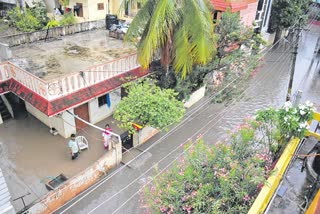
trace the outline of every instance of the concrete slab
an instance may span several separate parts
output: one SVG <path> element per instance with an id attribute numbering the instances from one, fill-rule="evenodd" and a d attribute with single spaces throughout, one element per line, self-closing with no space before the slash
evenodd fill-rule
<path id="1" fill-rule="evenodd" d="M 109 37 L 108 31 L 104 29 L 99 29 L 97 30 L 70 35 L 62 37 L 61 40 L 49 41 L 41 41 L 36 43 L 28 44 L 12 47 L 12 51 L 13 57 L 10 61 L 22 68 L 46 80 L 54 79 L 62 75 L 87 69 L 89 67 L 107 62 L 135 52 L 134 46 L 124 45 L 122 40 L 119 40 Z"/>

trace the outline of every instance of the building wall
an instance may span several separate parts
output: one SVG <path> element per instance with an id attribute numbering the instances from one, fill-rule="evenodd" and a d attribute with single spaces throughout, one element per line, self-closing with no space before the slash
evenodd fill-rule
<path id="1" fill-rule="evenodd" d="M 241 21 L 242 21 L 244 25 L 248 26 L 252 26 L 253 23 L 255 19 L 258 3 L 259 2 L 253 2 L 255 3 L 250 3 L 246 9 L 240 11 L 240 15 Z"/>
<path id="2" fill-rule="evenodd" d="M 85 21 L 89 21 L 89 11 L 88 0 L 71 0 L 69 1 L 69 5 L 68 7 L 72 9 L 73 12 L 73 9 L 76 4 L 76 3 L 80 3 L 82 4 L 83 16 L 83 17 Z M 91 0 L 90 1 L 91 3 Z"/>
<path id="3" fill-rule="evenodd" d="M 62 112 L 61 117 L 49 117 L 41 112 L 30 104 L 26 102 L 25 104 L 26 106 L 26 110 L 35 117 L 43 123 L 48 126 L 48 133 L 50 127 L 54 127 L 58 132 L 60 135 L 66 138 L 70 137 L 71 134 L 76 133 L 75 122 L 75 120 L 73 116 L 66 112 Z M 73 109 L 69 111 L 73 113 Z"/>
<path id="4" fill-rule="evenodd" d="M 104 19 L 107 13 L 107 6 L 108 8 L 107 1 L 105 0 L 90 0 L 90 3 L 88 8 L 89 10 L 89 21 L 95 20 Z M 98 10 L 98 3 L 102 3 L 103 5 L 103 10 Z"/>
<path id="5" fill-rule="evenodd" d="M 89 114 L 90 122 L 94 124 L 106 118 L 112 114 L 115 108 L 120 101 L 121 99 L 121 90 L 122 89 L 118 88 L 109 93 L 110 95 L 110 104 L 111 102 L 110 108 L 106 105 L 99 107 L 98 102 L 98 97 L 90 101 L 89 102 Z"/>
<path id="6" fill-rule="evenodd" d="M 49 13 L 53 13 L 54 9 L 55 8 L 59 6 L 58 1 L 56 0 L 44 0 L 45 6 L 46 4 L 47 12 Z"/>

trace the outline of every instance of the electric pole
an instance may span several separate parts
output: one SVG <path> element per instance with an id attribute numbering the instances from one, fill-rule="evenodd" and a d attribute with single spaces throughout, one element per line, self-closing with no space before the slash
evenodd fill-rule
<path id="1" fill-rule="evenodd" d="M 293 54 L 292 61 L 291 69 L 290 74 L 289 87 L 288 85 L 287 97 L 286 101 L 289 101 L 291 97 L 292 86 L 293 84 L 293 80 L 295 69 L 296 59 L 298 51 L 298 45 L 300 36 L 301 28 L 297 28 L 293 29 L 293 39 L 294 37 L 293 41 L 294 49 L 292 53 Z"/>

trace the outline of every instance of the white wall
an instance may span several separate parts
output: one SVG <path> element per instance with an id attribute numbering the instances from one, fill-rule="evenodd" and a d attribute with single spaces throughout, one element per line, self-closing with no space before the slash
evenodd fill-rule
<path id="1" fill-rule="evenodd" d="M 108 8 L 107 1 L 105 0 L 90 0 L 90 3 L 88 8 L 89 10 L 89 19 L 90 21 L 104 19 L 107 13 L 107 6 Z M 104 5 L 104 9 L 102 10 L 98 10 L 98 3 L 102 3 Z"/>
<path id="2" fill-rule="evenodd" d="M 70 0 L 69 3 L 68 7 L 72 9 L 73 12 L 73 9 L 76 4 L 76 3 L 80 3 L 82 4 L 83 16 L 83 17 L 85 21 L 89 21 L 89 13 L 88 4 L 88 0 Z"/>
<path id="3" fill-rule="evenodd" d="M 121 90 L 122 89 L 118 88 L 109 93 L 110 95 L 110 100 L 111 104 L 110 108 L 106 105 L 99 107 L 98 102 L 98 97 L 90 101 L 89 101 L 88 105 L 89 109 L 89 114 L 90 122 L 94 124 L 112 115 L 114 109 L 120 101 L 121 99 Z"/>
<path id="4" fill-rule="evenodd" d="M 57 130 L 60 135 L 66 138 L 70 137 L 71 133 L 76 133 L 75 122 L 75 120 L 73 116 L 66 112 L 61 113 L 61 117 L 55 117 L 57 116 L 49 117 L 34 107 L 30 104 L 26 102 L 25 101 L 26 109 L 27 111 L 43 123 L 48 126 L 48 131 L 49 133 L 49 128 L 53 127 Z M 73 109 L 72 110 L 68 110 L 73 113 Z"/>

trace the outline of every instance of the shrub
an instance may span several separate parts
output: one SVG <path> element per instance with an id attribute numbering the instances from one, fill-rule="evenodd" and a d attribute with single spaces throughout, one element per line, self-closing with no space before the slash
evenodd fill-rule
<path id="1" fill-rule="evenodd" d="M 243 213 L 247 213 L 265 182 L 272 172 L 272 165 L 275 155 L 275 153 L 270 146 L 270 142 L 275 142 L 280 145 L 283 135 L 287 141 L 292 137 L 301 137 L 307 128 L 306 122 L 311 119 L 313 108 L 311 103 L 308 102 L 295 107 L 288 103 L 278 110 L 271 108 L 258 111 L 254 118 L 247 118 L 244 123 L 238 126 L 235 130 L 230 132 L 230 137 L 226 142 L 213 145 L 205 145 L 202 139 L 198 139 L 195 145 L 188 143 L 184 149 L 184 156 L 179 159 L 172 167 L 165 172 L 154 177 L 151 184 L 145 186 L 142 205 L 153 213 L 229 213 L 234 214 Z"/>
<path id="2" fill-rule="evenodd" d="M 74 13 L 68 12 L 70 13 L 65 13 L 62 18 L 59 22 L 59 25 L 63 26 L 75 24 L 76 22 L 76 20 L 73 14 Z"/>
<path id="3" fill-rule="evenodd" d="M 178 94 L 171 89 L 162 89 L 151 82 L 147 79 L 140 83 L 135 83 L 135 82 L 128 84 L 126 89 L 128 93 L 128 96 L 124 97 L 120 102 L 116 108 L 113 116 L 117 120 L 121 122 L 120 127 L 125 129 L 131 132 L 135 132 L 132 126 L 132 123 L 136 123 L 145 126 L 151 126 L 155 128 L 162 129 L 166 128 L 170 124 L 180 121 L 183 116 L 184 112 L 183 103 L 179 101 L 174 97 Z"/>
<path id="4" fill-rule="evenodd" d="M 37 2 L 33 8 L 23 8 L 23 10 L 21 10 L 18 6 L 8 11 L 6 19 L 7 18 L 9 21 L 9 25 L 15 27 L 19 30 L 25 32 L 31 32 L 37 30 L 39 30 L 46 26 L 46 25 L 49 20 L 49 19 L 46 14 L 46 9 L 44 4 L 40 2 Z"/>

